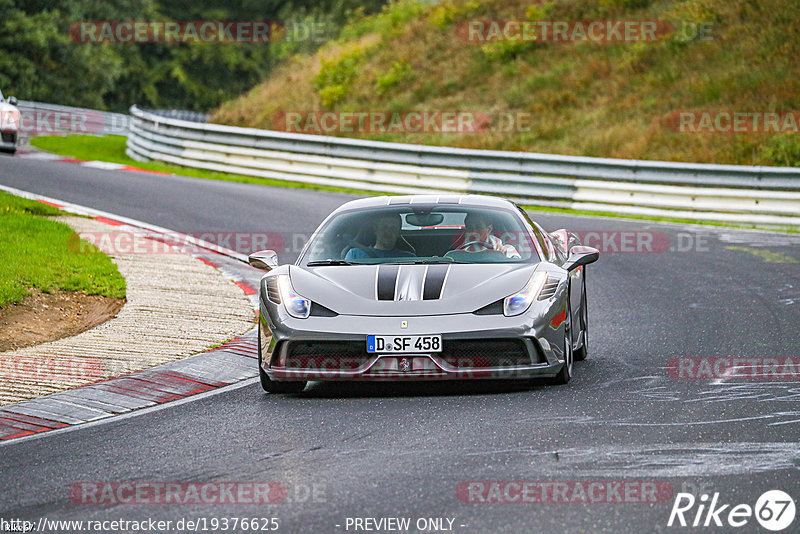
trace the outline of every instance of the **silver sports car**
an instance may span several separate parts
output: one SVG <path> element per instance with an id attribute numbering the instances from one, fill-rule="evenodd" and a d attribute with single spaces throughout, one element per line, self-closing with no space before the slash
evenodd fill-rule
<path id="1" fill-rule="evenodd" d="M 598 260 L 599 250 L 581 245 L 577 236 L 562 229 L 548 234 L 514 203 L 501 198 L 467 195 L 370 197 L 345 203 L 324 220 L 304 248 L 294 265 L 279 265 L 274 251 L 259 251 L 249 256 L 250 264 L 267 271 L 260 283 L 259 361 L 262 388 L 271 393 L 300 392 L 309 380 L 499 379 L 548 378 L 555 383 L 566 384 L 573 374 L 573 361 L 587 358 L 588 325 L 585 265 Z"/>
<path id="2" fill-rule="evenodd" d="M 6 98 L 3 97 L 2 91 L 0 91 L 0 151 L 15 153 L 17 149 L 20 123 L 20 112 L 17 107 L 17 99 L 13 96 Z"/>

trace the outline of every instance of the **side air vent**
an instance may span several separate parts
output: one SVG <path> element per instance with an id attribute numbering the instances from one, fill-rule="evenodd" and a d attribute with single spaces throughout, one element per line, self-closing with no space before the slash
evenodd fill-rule
<path id="1" fill-rule="evenodd" d="M 555 293 L 557 289 L 559 284 L 559 280 L 556 276 L 548 275 L 548 278 L 539 295 L 538 300 L 545 300 L 552 297 Z"/>
<path id="2" fill-rule="evenodd" d="M 280 293 L 277 286 L 277 276 L 270 277 L 266 280 L 267 296 L 270 301 L 276 304 L 280 304 L 281 302 Z"/>

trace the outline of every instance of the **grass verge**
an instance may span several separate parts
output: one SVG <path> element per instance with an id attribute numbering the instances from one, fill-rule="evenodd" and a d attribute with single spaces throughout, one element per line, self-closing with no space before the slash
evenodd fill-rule
<path id="1" fill-rule="evenodd" d="M 373 191 L 280 180 L 212 171 L 156 162 L 142 162 L 132 159 L 125 153 L 127 137 L 114 135 L 105 136 L 83 135 L 70 135 L 68 136 L 38 136 L 30 140 L 30 145 L 45 151 L 82 160 L 99 161 L 122 164 L 144 169 L 191 177 L 273 186 L 336 192 L 365 195 L 375 195 Z"/>
<path id="2" fill-rule="evenodd" d="M 78 242 L 72 229 L 66 224 L 48 219 L 45 217 L 62 214 L 59 210 L 38 202 L 0 192 L 0 307 L 20 301 L 34 288 L 46 293 L 56 290 L 76 291 L 116 298 L 124 298 L 126 294 L 126 282 L 108 256 L 86 243 L 79 249 L 87 253 L 75 253 Z"/>

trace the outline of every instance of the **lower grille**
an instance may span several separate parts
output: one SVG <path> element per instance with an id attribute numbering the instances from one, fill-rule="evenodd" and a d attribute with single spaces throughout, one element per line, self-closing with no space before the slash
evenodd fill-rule
<path id="1" fill-rule="evenodd" d="M 331 371 L 351 371 L 359 368 L 369 361 L 375 356 L 366 353 L 366 339 L 364 342 L 350 341 L 300 341 L 290 342 L 287 350 L 286 369 L 318 370 Z"/>
<path id="2" fill-rule="evenodd" d="M 440 356 L 452 367 L 461 368 L 487 368 L 531 365 L 531 360 L 525 342 L 520 339 L 483 339 L 479 340 L 443 340 L 443 351 Z"/>
<path id="3" fill-rule="evenodd" d="M 527 345 L 523 339 L 479 339 L 477 340 L 444 340 L 442 353 L 432 353 L 439 356 L 449 365 L 458 369 L 477 368 L 496 368 L 531 365 L 532 361 Z M 285 362 L 286 370 L 355 371 L 376 357 L 366 352 L 366 342 L 354 341 L 293 341 L 288 343 Z M 534 347 L 534 362 L 540 362 Z"/>
<path id="4" fill-rule="evenodd" d="M 2 141 L 6 143 L 15 143 L 17 134 L 15 133 L 8 133 L 4 132 L 0 135 L 2 135 Z"/>

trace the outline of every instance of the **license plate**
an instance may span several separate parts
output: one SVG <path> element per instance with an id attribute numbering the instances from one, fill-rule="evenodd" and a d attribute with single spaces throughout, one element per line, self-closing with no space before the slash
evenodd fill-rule
<path id="1" fill-rule="evenodd" d="M 441 335 L 411 336 L 389 336 L 367 335 L 367 353 L 419 353 L 442 352 L 442 346 Z"/>

